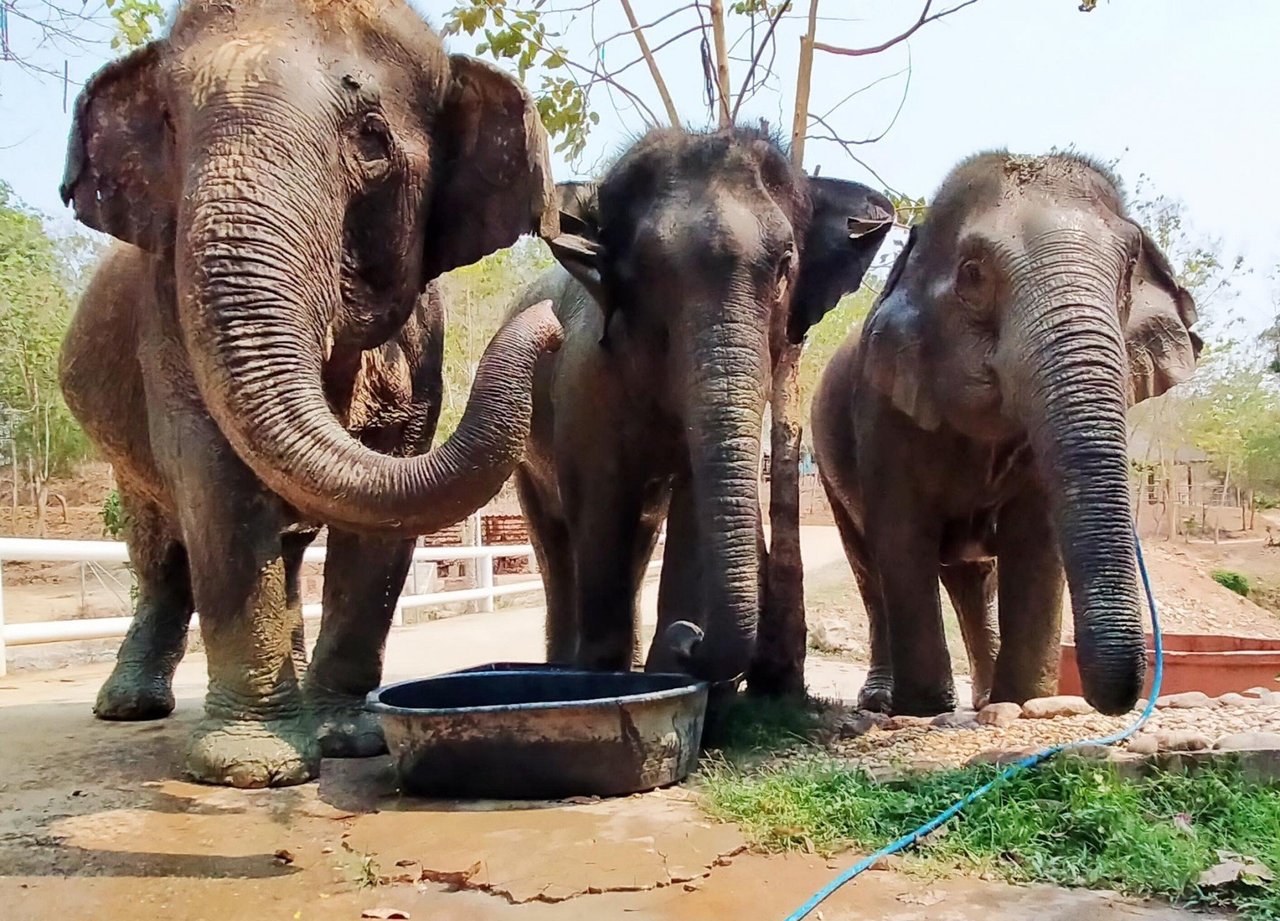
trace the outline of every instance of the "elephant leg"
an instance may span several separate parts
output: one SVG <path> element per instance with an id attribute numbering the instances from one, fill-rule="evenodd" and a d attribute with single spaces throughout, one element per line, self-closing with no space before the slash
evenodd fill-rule
<path id="1" fill-rule="evenodd" d="M 546 658 L 549 663 L 567 665 L 575 663 L 578 637 L 572 550 L 566 522 L 546 507 L 538 488 L 527 471 L 518 468 L 515 478 L 520 504 L 529 524 L 531 541 L 543 583 L 546 606 Z"/>
<path id="2" fill-rule="evenodd" d="M 892 712 L 907 715 L 930 715 L 955 710 L 956 698 L 950 659 L 946 645 L 939 591 L 939 531 L 926 514 L 914 509 L 910 497 L 899 493 L 880 496 L 869 507 L 865 531 L 887 618 L 889 647 L 893 679 Z"/>
<path id="3" fill-rule="evenodd" d="M 1029 699 L 1056 694 L 1060 658 L 1061 624 L 1064 579 L 1062 562 L 1052 526 L 1047 497 L 1033 486 L 1002 509 L 997 523 L 998 580 L 1000 645 L 994 672 L 991 702 L 1024 702 Z"/>
<path id="4" fill-rule="evenodd" d="M 198 781 L 242 787 L 282 786 L 304 782 L 317 775 L 320 756 L 313 725 L 305 713 L 294 658 L 296 619 L 289 603 L 287 570 L 281 539 L 283 515 L 276 499 L 265 494 L 250 472 L 211 431 L 188 438 L 182 455 L 184 488 L 180 504 L 184 536 L 190 562 L 193 592 L 208 660 L 209 680 L 204 719 L 194 732 L 186 770 Z"/>
<path id="5" fill-rule="evenodd" d="M 121 499 L 126 515 L 126 541 L 138 588 L 133 620 L 118 652 L 115 668 L 98 693 L 93 712 L 101 720 L 147 720 L 167 717 L 176 706 L 172 689 L 173 675 L 184 653 L 193 605 L 187 555 L 172 521 L 160 508 L 121 489 Z"/>
<path id="6" fill-rule="evenodd" d="M 872 566 L 868 549 L 861 533 L 834 491 L 823 480 L 839 535 L 867 614 L 870 652 L 870 663 L 867 677 L 859 693 L 857 702 L 859 709 L 888 713 L 892 706 L 893 678 L 888 626 L 879 585 L 879 579 Z"/>
<path id="7" fill-rule="evenodd" d="M 365 697 L 381 682 L 386 639 L 412 559 L 415 540 L 382 539 L 330 529 L 326 554 L 322 620 L 312 663 L 305 681 L 306 702 L 316 720 L 321 751 L 325 757 L 367 757 L 385 752 L 386 746 L 377 718 L 364 710 Z"/>
<path id="8" fill-rule="evenodd" d="M 704 616 L 700 582 L 699 553 L 699 538 L 692 492 L 689 482 L 681 482 L 673 489 L 667 520 L 667 534 L 659 585 L 656 632 L 645 667 L 648 671 L 668 671 L 678 669 L 681 664 L 672 660 L 672 650 L 663 642 L 671 625 L 679 621 L 685 621 L 704 627 Z"/>
<path id="9" fill-rule="evenodd" d="M 614 478 L 595 477 L 592 488 L 584 490 L 576 499 L 569 526 L 574 553 L 577 619 L 580 627 L 576 661 L 579 666 L 599 670 L 629 670 L 632 662 L 639 586 L 635 576 L 635 549 L 640 539 L 641 501 Z"/>
<path id="10" fill-rule="evenodd" d="M 997 574 L 995 561 L 976 561 L 941 566 L 940 577 L 956 611 L 970 665 L 973 694 L 972 703 L 974 709 L 981 709 L 990 699 L 996 659 L 999 647 L 996 598 Z"/>

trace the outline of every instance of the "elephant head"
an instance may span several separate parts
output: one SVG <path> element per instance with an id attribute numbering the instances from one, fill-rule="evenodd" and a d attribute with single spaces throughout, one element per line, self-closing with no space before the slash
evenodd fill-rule
<path id="1" fill-rule="evenodd" d="M 529 232 L 552 233 L 556 223 L 544 132 L 530 96 L 510 76 L 471 58 L 445 54 L 437 36 L 403 2 L 193 2 L 179 10 L 169 35 L 105 67 L 90 80 L 77 101 L 62 194 L 83 223 L 157 255 L 169 268 L 164 277 L 200 396 L 232 446 L 264 483 L 304 515 L 357 531 L 414 534 L 442 527 L 484 503 L 500 487 L 518 457 L 530 414 L 529 381 L 537 355 L 558 343 L 559 327 L 545 305 L 529 310 L 500 332 L 481 367 L 463 423 L 454 437 L 427 456 L 399 459 L 376 454 L 349 437 L 336 416 L 360 366 L 360 352 L 383 343 L 404 324 L 425 284 L 440 273 L 475 260 Z"/>
<path id="2" fill-rule="evenodd" d="M 1161 393 L 1191 375 L 1202 343 L 1190 328 L 1197 318 L 1192 297 L 1174 278 L 1169 263 L 1147 233 L 1127 214 L 1116 181 L 1097 165 L 1071 154 L 1031 157 L 986 152 L 963 163 L 945 180 L 923 224 L 914 228 L 861 335 L 864 377 L 926 431 L 946 425 L 969 437 L 994 443 L 1028 442 L 1047 492 L 1071 597 L 1085 698 L 1103 713 L 1129 710 L 1140 692 L 1145 672 L 1144 630 L 1138 607 L 1128 476 L 1126 407 Z"/>
<path id="3" fill-rule="evenodd" d="M 561 184 L 561 235 L 548 242 L 556 258 L 585 288 L 603 312 L 601 344 L 645 412 L 653 412 L 684 444 L 699 535 L 702 635 L 683 622 L 656 643 L 647 667 L 653 669 L 679 667 L 715 681 L 743 674 L 754 646 L 761 569 L 758 479 L 762 419 L 774 364 L 786 339 L 797 341 L 846 293 L 856 290 L 893 221 L 889 200 L 857 183 L 804 176 L 769 135 L 738 127 L 704 134 L 669 128 L 651 132 L 627 150 L 596 184 Z"/>

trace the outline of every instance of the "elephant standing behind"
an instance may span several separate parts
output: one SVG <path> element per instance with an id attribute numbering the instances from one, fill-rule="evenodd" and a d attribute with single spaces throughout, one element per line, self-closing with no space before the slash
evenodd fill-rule
<path id="1" fill-rule="evenodd" d="M 439 409 L 440 303 L 424 289 L 431 279 L 531 233 L 554 229 L 545 135 L 530 96 L 508 75 L 470 58 L 445 55 L 438 36 L 399 0 L 189 2 L 179 9 L 169 35 L 99 70 L 78 98 L 62 192 L 82 222 L 125 241 L 105 258 L 81 304 L 63 348 L 62 383 L 68 404 L 117 472 L 129 518 L 128 541 L 140 584 L 136 618 L 96 708 L 103 718 L 134 719 L 166 715 L 173 707 L 171 679 L 196 607 L 210 665 L 206 717 L 195 733 L 187 768 L 198 780 L 247 786 L 297 783 L 315 775 L 321 755 L 370 754 L 383 744 L 361 701 L 380 679 L 382 648 L 416 536 L 451 524 L 487 502 L 510 474 L 528 431 L 531 375 L 537 356 L 558 342 L 559 326 L 544 305 L 516 317 L 499 332 L 482 362 L 465 416 L 450 441 L 426 455 Z M 321 523 L 331 526 L 321 633 L 303 693 L 298 573 L 303 550 Z"/>
<path id="2" fill-rule="evenodd" d="M 1025 700 L 1056 692 L 1063 572 L 1070 590 L 1082 681 L 1088 702 L 1108 715 L 1128 711 L 1141 691 L 1145 668 L 1144 629 L 1138 606 L 1130 500 L 1126 408 L 1160 393 L 1191 375 L 1201 346 L 1192 296 L 1175 281 L 1166 257 L 1126 211 L 1116 181 L 1097 165 L 1076 155 L 1021 156 L 982 153 L 958 165 L 941 186 L 924 223 L 914 228 L 860 334 L 851 335 L 825 370 L 811 413 L 819 469 L 870 619 L 872 666 L 861 704 L 908 714 L 931 714 L 953 708 L 956 696 L 941 622 L 939 576 L 956 607 L 973 670 L 975 703 Z"/>
<path id="3" fill-rule="evenodd" d="M 684 669 L 711 680 L 732 680 L 746 672 L 753 653 L 763 565 L 758 481 L 762 414 L 779 349 L 788 338 L 795 342 L 846 294 L 856 289 L 892 223 L 892 204 L 863 185 L 801 174 L 770 136 L 741 127 L 700 134 L 671 128 L 652 131 L 629 148 L 596 184 L 560 184 L 562 235 L 548 242 L 560 264 L 529 289 L 523 304 L 549 298 L 565 331 L 565 345 L 540 361 L 535 375 L 533 431 L 516 479 L 545 585 L 548 609 L 548 659 L 600 669 L 628 669 L 638 657 L 637 597 L 663 516 L 669 516 L 659 604 L 659 635 L 646 663 L 650 669 Z"/>

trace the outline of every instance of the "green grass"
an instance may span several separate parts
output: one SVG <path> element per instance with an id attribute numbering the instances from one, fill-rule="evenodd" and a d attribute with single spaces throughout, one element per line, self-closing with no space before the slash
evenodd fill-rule
<path id="1" fill-rule="evenodd" d="M 734 697 L 710 729 L 704 744 L 720 751 L 725 757 L 735 762 L 783 752 L 806 746 L 823 725 L 824 715 L 832 705 L 818 698 L 771 698 L 746 694 Z"/>
<path id="2" fill-rule="evenodd" d="M 1196 884 L 1201 873 L 1218 862 L 1219 849 L 1253 857 L 1280 874 L 1280 788 L 1248 785 L 1236 769 L 1226 767 L 1186 774 L 1160 774 L 1142 781 L 1124 780 L 1107 765 L 1061 758 L 1005 784 L 975 804 L 912 855 L 911 864 L 934 874 L 954 870 L 991 872 L 1017 882 L 1041 881 L 1068 886 L 1114 889 L 1136 896 L 1155 896 L 1186 904 L 1233 906 L 1250 919 L 1280 920 L 1280 883 L 1267 888 L 1241 885 L 1207 891 Z M 705 806 L 714 817 L 738 823 L 755 843 L 770 850 L 805 849 L 831 853 L 849 847 L 873 850 L 922 824 L 991 776 L 996 769 L 984 767 L 936 774 L 893 784 L 873 784 L 857 768 L 816 755 L 747 769 L 725 760 L 712 761 L 702 774 Z"/>
<path id="3" fill-rule="evenodd" d="M 1250 583 L 1248 578 L 1242 573 L 1224 570 L 1216 570 L 1211 573 L 1213 579 L 1219 584 L 1237 594 L 1247 598 L 1250 594 Z"/>

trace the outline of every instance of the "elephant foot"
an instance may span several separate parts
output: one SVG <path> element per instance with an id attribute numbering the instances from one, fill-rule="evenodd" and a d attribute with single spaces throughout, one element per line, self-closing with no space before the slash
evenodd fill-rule
<path id="1" fill-rule="evenodd" d="M 162 671 L 142 665 L 119 663 L 98 693 L 93 709 L 94 714 L 98 719 L 112 721 L 140 721 L 160 719 L 170 716 L 176 705 L 171 685 L 172 678 L 166 669 Z"/>
<path id="2" fill-rule="evenodd" d="M 317 729 L 317 737 L 323 758 L 360 758 L 377 756 L 387 752 L 387 747 L 380 723 L 375 715 L 365 710 L 363 698 L 332 694 L 309 693 L 308 706 Z"/>
<path id="3" fill-rule="evenodd" d="M 892 678 L 873 669 L 861 689 L 858 696 L 857 705 L 859 710 L 881 713 L 889 713 L 893 703 L 893 683 Z"/>
<path id="4" fill-rule="evenodd" d="M 306 782 L 318 776 L 321 753 L 310 719 L 295 718 L 261 721 L 206 718 L 196 729 L 187 758 L 187 773 L 197 782 L 242 788 L 259 788 L 294 785 Z"/>

